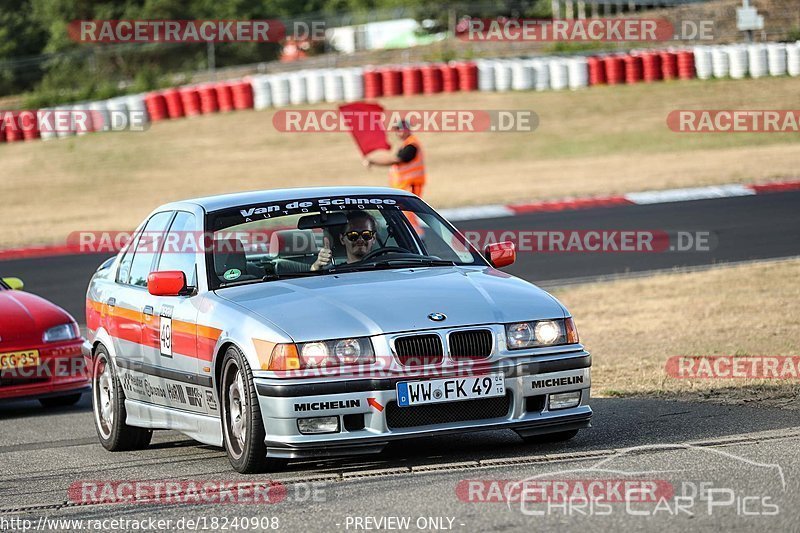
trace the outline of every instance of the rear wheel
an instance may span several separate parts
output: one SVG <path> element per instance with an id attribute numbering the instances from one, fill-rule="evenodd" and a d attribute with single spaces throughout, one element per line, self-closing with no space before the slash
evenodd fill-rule
<path id="1" fill-rule="evenodd" d="M 152 437 L 152 430 L 127 425 L 125 421 L 127 416 L 124 401 L 124 393 L 114 366 L 105 348 L 101 344 L 96 350 L 93 367 L 92 378 L 92 391 L 93 409 L 96 428 L 99 439 L 104 448 L 110 451 L 119 451 L 141 449 L 148 447 Z"/>
<path id="2" fill-rule="evenodd" d="M 283 460 L 268 458 L 265 442 L 265 430 L 253 381 L 252 372 L 246 360 L 236 347 L 230 347 L 226 352 L 222 364 L 220 398 L 222 405 L 222 418 L 224 445 L 231 464 L 238 473 L 254 473 L 278 469 L 285 464 Z"/>
<path id="3" fill-rule="evenodd" d="M 55 407 L 59 407 L 70 406 L 75 404 L 81 399 L 82 393 L 77 393 L 63 396 L 44 398 L 40 398 L 39 401 L 43 406 L 48 408 Z"/>

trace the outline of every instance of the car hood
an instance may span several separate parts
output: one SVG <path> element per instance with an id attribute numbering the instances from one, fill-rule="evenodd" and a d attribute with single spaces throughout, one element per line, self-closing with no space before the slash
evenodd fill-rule
<path id="1" fill-rule="evenodd" d="M 274 281 L 221 289 L 215 293 L 261 316 L 279 327 L 293 338 L 294 342 L 372 335 L 424 329 L 564 317 L 564 310 L 558 301 L 536 286 L 492 268 L 439 267 L 431 268 L 371 271 Z M 446 320 L 439 322 L 431 321 L 427 316 L 433 312 L 446 314 Z"/>
<path id="2" fill-rule="evenodd" d="M 10 290 L 2 290 L 0 294 L 0 317 L 0 346 L 15 345 L 36 345 L 41 344 L 44 331 L 49 328 L 57 325 L 67 323 L 73 320 L 66 311 L 42 298 L 27 292 Z"/>

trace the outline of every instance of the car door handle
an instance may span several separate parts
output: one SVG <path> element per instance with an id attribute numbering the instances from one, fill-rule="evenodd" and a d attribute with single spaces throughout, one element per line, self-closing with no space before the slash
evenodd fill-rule
<path id="1" fill-rule="evenodd" d="M 148 305 L 144 307 L 143 312 L 144 314 L 149 316 L 153 316 L 154 310 L 152 306 Z"/>
<path id="2" fill-rule="evenodd" d="M 115 307 L 116 305 L 116 299 L 112 297 L 108 299 L 107 304 L 110 307 Z"/>

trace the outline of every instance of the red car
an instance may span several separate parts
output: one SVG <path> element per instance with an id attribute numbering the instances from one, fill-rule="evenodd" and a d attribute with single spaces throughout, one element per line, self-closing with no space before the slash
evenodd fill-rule
<path id="1" fill-rule="evenodd" d="M 0 401 L 14 399 L 38 399 L 46 407 L 71 405 L 79 401 L 82 393 L 90 389 L 86 363 L 82 353 L 82 339 L 77 323 L 65 310 L 35 295 L 22 291 L 23 283 L 17 278 L 1 278 L 0 283 Z"/>

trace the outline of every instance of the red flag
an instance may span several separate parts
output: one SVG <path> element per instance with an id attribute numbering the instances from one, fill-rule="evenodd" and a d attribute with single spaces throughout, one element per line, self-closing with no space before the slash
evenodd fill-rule
<path id="1" fill-rule="evenodd" d="M 384 109 L 379 104 L 360 102 L 356 102 L 339 106 L 339 110 L 361 152 L 364 156 L 376 150 L 382 149 L 386 150 L 390 149 L 390 145 L 387 141 L 385 128 L 383 123 Z"/>

